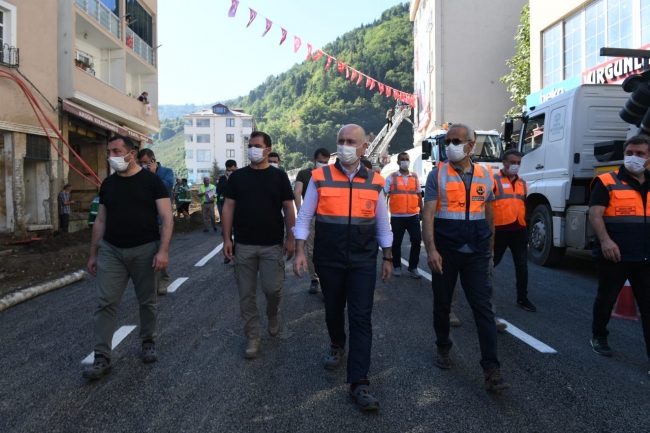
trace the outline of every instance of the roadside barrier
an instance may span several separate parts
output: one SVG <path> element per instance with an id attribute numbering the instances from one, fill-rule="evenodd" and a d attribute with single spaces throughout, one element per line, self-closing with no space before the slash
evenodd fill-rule
<path id="1" fill-rule="evenodd" d="M 617 302 L 614 311 L 612 312 L 611 317 L 627 320 L 638 321 L 641 315 L 637 311 L 634 295 L 629 281 L 626 281 L 617 299 Z"/>

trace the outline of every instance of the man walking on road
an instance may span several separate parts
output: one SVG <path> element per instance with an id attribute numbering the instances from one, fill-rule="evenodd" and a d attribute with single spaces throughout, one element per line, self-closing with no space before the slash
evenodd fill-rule
<path id="1" fill-rule="evenodd" d="M 595 234 L 593 254 L 596 261 L 598 277 L 598 291 L 593 307 L 592 338 L 591 342 L 594 352 L 604 356 L 612 356 L 612 350 L 608 344 L 608 332 L 607 327 L 613 307 L 622 288 L 628 279 L 640 310 L 647 355 L 650 361 L 650 171 L 646 168 L 650 160 L 650 137 L 640 135 L 628 139 L 624 145 L 624 164 L 616 171 L 601 174 L 592 182 L 592 191 L 589 206 L 589 218 Z"/>
<path id="2" fill-rule="evenodd" d="M 448 131 L 445 140 L 448 162 L 443 162 L 428 175 L 424 200 L 423 231 L 428 263 L 433 272 L 432 281 L 434 304 L 434 326 L 437 350 L 436 365 L 442 369 L 450 369 L 452 365 L 450 354 L 453 342 L 449 339 L 450 327 L 450 308 L 452 295 L 459 275 L 467 299 L 473 312 L 477 328 L 482 358 L 480 362 L 483 369 L 486 389 L 494 391 L 510 388 L 509 384 L 503 379 L 497 357 L 497 330 L 490 300 L 492 289 L 489 282 L 489 263 L 492 255 L 494 222 L 492 208 L 489 203 L 494 198 L 492 173 L 487 169 L 471 161 L 470 156 L 475 145 L 475 134 L 470 126 L 463 124 L 453 124 Z"/>
<path id="3" fill-rule="evenodd" d="M 219 177 L 216 188 L 217 194 L 217 206 L 220 219 L 222 218 L 223 205 L 225 201 L 224 193 L 230 176 L 237 168 L 237 164 L 235 160 L 230 159 L 225 162 L 226 169 L 224 174 Z M 221 219 L 219 224 L 223 224 L 222 223 Z"/>
<path id="4" fill-rule="evenodd" d="M 260 354 L 261 346 L 260 317 L 257 305 L 257 288 L 258 272 L 267 303 L 268 333 L 274 338 L 281 331 L 280 310 L 279 306 L 282 295 L 282 289 L 285 278 L 285 259 L 290 260 L 294 253 L 294 238 L 291 228 L 295 225 L 294 200 L 290 182 L 286 173 L 269 165 L 268 158 L 272 145 L 271 138 L 264 132 L 256 131 L 251 134 L 248 151 L 248 157 L 251 162 L 249 166 L 232 172 L 226 188 L 222 222 L 224 245 L 224 254 L 227 259 L 234 260 L 235 276 L 240 298 L 240 308 L 244 324 L 244 329 L 248 342 L 244 355 L 248 359 L 256 358 Z M 234 226 L 235 246 L 230 238 Z M 287 236 L 284 242 L 285 227 L 285 223 Z"/>
<path id="5" fill-rule="evenodd" d="M 169 191 L 160 178 L 136 164 L 136 149 L 130 138 L 122 136 L 114 136 L 108 143 L 109 164 L 115 173 L 107 177 L 101 185 L 99 210 L 92 229 L 92 238 L 88 264 L 89 273 L 96 277 L 99 304 L 94 314 L 94 346 L 95 358 L 93 366 L 83 371 L 83 378 L 98 379 L 108 372 L 111 367 L 112 340 L 116 324 L 117 310 L 129 279 L 133 281 L 134 289 L 140 308 L 140 338 L 142 342 L 142 358 L 145 363 L 155 362 L 158 358 L 154 339 L 156 335 L 157 301 L 155 273 L 168 266 L 168 252 L 173 226 Z M 159 215 L 163 225 L 160 231 L 157 220 Z"/>
<path id="6" fill-rule="evenodd" d="M 508 149 L 503 156 L 503 163 L 504 167 L 498 174 L 494 175 L 495 181 L 495 196 L 492 206 L 494 217 L 495 230 L 494 239 L 494 267 L 498 266 L 507 248 L 511 250 L 515 267 L 517 295 L 517 306 L 531 312 L 536 312 L 536 307 L 529 301 L 527 288 L 528 278 L 528 231 L 525 220 L 526 210 L 527 183 L 517 175 L 521 162 L 522 154 L 515 149 Z"/>
<path id="7" fill-rule="evenodd" d="M 408 270 L 412 277 L 417 279 L 421 278 L 418 268 L 422 237 L 420 223 L 420 214 L 422 207 L 422 193 L 420 182 L 416 173 L 409 171 L 410 158 L 408 153 L 403 152 L 398 155 L 399 170 L 387 177 L 384 189 L 389 199 L 391 217 L 390 221 L 393 234 L 392 252 L 393 256 L 393 275 L 397 277 L 401 276 L 401 248 L 404 235 L 407 230 L 409 234 L 411 245 Z"/>
<path id="8" fill-rule="evenodd" d="M 326 148 L 320 148 L 315 151 L 313 162 L 315 167 L 302 170 L 297 174 L 294 188 L 295 204 L 299 213 L 312 175 L 312 171 L 328 165 L 330 153 Z M 313 254 L 315 230 L 315 218 L 312 218 L 309 229 L 309 235 L 305 243 L 305 250 L 307 265 L 311 280 L 309 290 L 309 294 L 318 294 L 320 283 L 313 262 Z"/>
<path id="9" fill-rule="evenodd" d="M 351 385 L 350 394 L 359 408 L 365 411 L 379 410 L 379 402 L 370 392 L 368 376 L 371 361 L 372 331 L 371 317 L 376 279 L 377 256 L 379 247 L 383 249 L 382 281 L 388 281 L 392 271 L 391 245 L 392 241 L 386 206 L 381 194 L 384 184 L 383 178 L 373 171 L 366 169 L 360 162 L 360 157 L 368 147 L 363 128 L 357 125 L 346 125 L 338 132 L 337 147 L 338 159 L 334 165 L 329 165 L 314 170 L 300 212 L 295 230 L 297 242 L 297 256 L 294 262 L 294 272 L 299 278 L 308 265 L 304 249 L 312 219 L 315 215 L 314 261 L 325 300 L 325 316 L 330 339 L 330 347 L 323 366 L 331 371 L 339 366 L 345 353 L 346 342 L 345 325 L 345 310 L 347 302 L 350 338 L 347 371 L 347 382 Z"/>
<path id="10" fill-rule="evenodd" d="M 177 210 L 178 216 L 183 215 L 186 221 L 189 221 L 190 216 L 189 213 L 189 207 L 191 203 L 192 199 L 192 192 L 190 188 L 187 183 L 187 179 L 183 178 L 181 181 L 181 185 L 177 188 L 178 200 L 179 204 Z"/>
<path id="11" fill-rule="evenodd" d="M 386 120 L 388 128 L 389 129 L 392 127 L 393 123 L 393 109 L 391 108 L 390 107 L 387 111 L 386 116 Z"/>
<path id="12" fill-rule="evenodd" d="M 203 180 L 203 185 L 200 186 L 198 195 L 202 200 L 202 214 L 205 224 L 204 232 L 208 232 L 211 223 L 214 231 L 216 232 L 217 230 L 214 208 L 214 204 L 217 194 L 215 185 L 210 183 L 210 178 L 206 176 Z"/>
<path id="13" fill-rule="evenodd" d="M 67 233 L 68 231 L 71 211 L 71 207 L 70 205 L 75 203 L 71 198 L 71 184 L 66 184 L 61 192 L 58 196 L 58 207 L 60 223 L 60 227 L 63 232 Z"/>

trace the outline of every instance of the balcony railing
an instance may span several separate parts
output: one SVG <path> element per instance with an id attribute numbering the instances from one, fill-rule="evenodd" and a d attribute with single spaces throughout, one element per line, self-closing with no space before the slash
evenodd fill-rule
<path id="1" fill-rule="evenodd" d="M 5 44 L 0 47 L 0 64 L 4 66 L 19 68 L 19 49 L 15 47 Z"/>
<path id="2" fill-rule="evenodd" d="M 152 65 L 155 66 L 154 59 L 154 55 L 153 48 L 145 42 L 129 28 L 127 28 L 126 33 L 126 43 L 128 47 L 132 48 L 135 53 Z"/>
<path id="3" fill-rule="evenodd" d="M 121 27 L 120 19 L 115 15 L 102 3 L 98 0 L 75 0 L 75 3 L 91 17 L 116 37 L 121 40 Z"/>

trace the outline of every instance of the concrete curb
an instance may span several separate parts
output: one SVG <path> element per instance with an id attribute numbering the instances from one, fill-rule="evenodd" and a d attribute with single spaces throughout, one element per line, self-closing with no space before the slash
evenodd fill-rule
<path id="1" fill-rule="evenodd" d="M 0 299 L 0 312 L 29 299 L 54 290 L 61 288 L 85 278 L 87 274 L 84 270 L 80 270 L 73 273 L 54 280 L 24 289 L 10 294 Z"/>

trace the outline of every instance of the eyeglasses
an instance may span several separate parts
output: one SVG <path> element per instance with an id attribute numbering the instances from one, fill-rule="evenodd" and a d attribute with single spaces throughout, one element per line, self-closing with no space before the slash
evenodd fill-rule
<path id="1" fill-rule="evenodd" d="M 445 139 L 444 142 L 446 146 L 449 146 L 450 144 L 457 145 L 461 144 L 465 144 L 469 143 L 469 140 L 463 141 L 457 138 L 453 138 L 455 139 Z"/>

